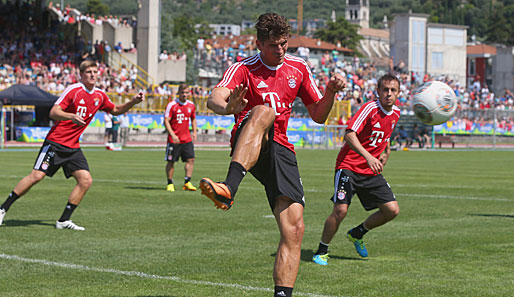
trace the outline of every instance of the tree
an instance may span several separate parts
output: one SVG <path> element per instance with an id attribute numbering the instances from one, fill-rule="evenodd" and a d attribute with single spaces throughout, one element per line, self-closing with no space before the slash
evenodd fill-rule
<path id="1" fill-rule="evenodd" d="M 88 0 L 87 7 L 87 13 L 98 15 L 108 15 L 109 13 L 109 7 L 100 0 Z"/>
<path id="2" fill-rule="evenodd" d="M 486 41 L 492 43 L 507 44 L 510 36 L 507 30 L 507 23 L 504 16 L 502 12 L 495 10 L 492 16 L 489 20 L 486 35 L 487 33 Z"/>
<path id="3" fill-rule="evenodd" d="M 324 41 L 336 44 L 340 42 L 341 46 L 354 50 L 358 54 L 357 46 L 362 38 L 358 33 L 358 26 L 350 23 L 344 18 L 340 17 L 334 22 L 328 22 L 326 28 L 318 29 L 314 34 L 315 37 L 319 38 Z"/>

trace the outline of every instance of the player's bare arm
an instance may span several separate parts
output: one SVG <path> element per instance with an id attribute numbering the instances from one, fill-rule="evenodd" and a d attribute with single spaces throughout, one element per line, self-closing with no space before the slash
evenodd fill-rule
<path id="1" fill-rule="evenodd" d="M 225 87 L 219 87 L 214 89 L 211 93 L 208 99 L 207 107 L 216 113 L 222 115 L 237 114 L 241 112 L 246 106 L 248 100 L 244 98 L 248 90 L 249 89 L 241 84 L 234 88 L 234 90 L 231 90 Z"/>
<path id="2" fill-rule="evenodd" d="M 325 122 L 332 108 L 336 93 L 342 90 L 346 87 L 346 79 L 342 76 L 337 74 L 331 78 L 327 85 L 327 89 L 322 99 L 314 103 L 307 106 L 306 107 L 312 119 L 316 122 L 321 124 Z"/>
<path id="3" fill-rule="evenodd" d="M 133 97 L 129 102 L 120 105 L 116 105 L 112 111 L 111 110 L 111 114 L 115 115 L 119 115 L 125 113 L 135 105 L 145 100 L 145 96 L 143 92 L 140 92 L 134 96 Z"/>
<path id="4" fill-rule="evenodd" d="M 390 142 L 388 141 L 385 149 L 380 156 L 379 159 L 383 166 L 385 166 L 387 162 L 391 152 L 390 146 Z"/>
<path id="5" fill-rule="evenodd" d="M 344 138 L 346 142 L 350 147 L 353 150 L 365 158 L 369 166 L 375 174 L 381 173 L 383 169 L 383 165 L 381 161 L 371 155 L 362 145 L 357 136 L 356 132 L 347 130 L 346 134 L 345 134 Z"/>
<path id="6" fill-rule="evenodd" d="M 178 137 L 173 131 L 171 125 L 171 118 L 169 117 L 165 117 L 164 122 L 165 127 L 167 131 L 171 137 L 174 143 L 180 143 L 180 141 Z"/>
<path id="7" fill-rule="evenodd" d="M 72 113 L 65 112 L 60 105 L 54 105 L 51 110 L 49 115 L 53 120 L 58 121 L 70 120 L 74 123 L 78 125 L 83 126 L 86 124 L 86 121 L 80 116 L 76 114 Z"/>
<path id="8" fill-rule="evenodd" d="M 193 141 L 196 142 L 197 140 L 197 125 L 196 118 L 194 118 L 191 120 L 191 124 L 193 133 Z"/>

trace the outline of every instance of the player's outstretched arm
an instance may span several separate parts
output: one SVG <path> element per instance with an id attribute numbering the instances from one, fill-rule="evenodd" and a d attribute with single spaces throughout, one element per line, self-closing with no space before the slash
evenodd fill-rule
<path id="1" fill-rule="evenodd" d="M 208 99 L 207 103 L 207 107 L 216 113 L 222 115 L 237 114 L 241 112 L 246 106 L 248 100 L 244 98 L 248 90 L 249 89 L 241 84 L 234 88 L 234 90 L 231 90 L 225 87 L 219 87 L 214 89 L 211 93 Z"/>
<path id="2" fill-rule="evenodd" d="M 83 126 L 86 124 L 85 120 L 80 116 L 76 114 L 72 113 L 65 112 L 60 105 L 54 105 L 51 110 L 49 115 L 53 120 L 57 121 L 70 120 L 74 123 L 78 125 Z"/>
<path id="3" fill-rule="evenodd" d="M 337 74 L 331 78 L 327 85 L 327 89 L 322 99 L 314 103 L 307 106 L 306 107 L 312 119 L 316 122 L 321 124 L 325 122 L 332 108 L 335 96 L 336 93 L 342 90 L 346 87 L 346 79 L 342 76 Z"/>
<path id="4" fill-rule="evenodd" d="M 130 101 L 120 105 L 116 105 L 112 111 L 111 110 L 111 114 L 115 115 L 119 115 L 125 113 L 135 105 L 145 100 L 145 96 L 143 92 L 140 92 L 134 96 Z"/>

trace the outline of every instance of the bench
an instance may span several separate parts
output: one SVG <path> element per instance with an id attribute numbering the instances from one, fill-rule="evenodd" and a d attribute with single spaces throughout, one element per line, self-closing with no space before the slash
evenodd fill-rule
<path id="1" fill-rule="evenodd" d="M 435 137 L 435 142 L 439 144 L 439 148 L 440 148 L 442 147 L 442 143 L 451 143 L 453 149 L 454 147 L 455 149 L 455 142 L 453 137 L 449 135 L 444 135 L 436 134 Z"/>

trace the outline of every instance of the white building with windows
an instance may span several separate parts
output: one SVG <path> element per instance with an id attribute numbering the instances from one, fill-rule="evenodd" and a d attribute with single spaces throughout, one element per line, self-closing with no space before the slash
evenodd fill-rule
<path id="1" fill-rule="evenodd" d="M 224 36 L 230 36 L 228 35 L 239 36 L 241 33 L 241 27 L 240 25 L 228 24 L 211 24 L 209 25 L 213 30 L 213 34 Z"/>
<path id="2" fill-rule="evenodd" d="M 404 14 L 394 14 L 394 20 L 391 24 L 390 29 L 390 55 L 393 60 L 394 65 L 398 65 L 402 60 L 405 64 L 408 72 L 414 71 L 421 77 L 427 73 L 434 76 L 446 76 L 464 85 L 466 84 L 466 52 L 467 26 L 460 26 L 456 25 L 428 23 L 427 21 L 429 16 L 425 14 L 406 13 Z"/>

